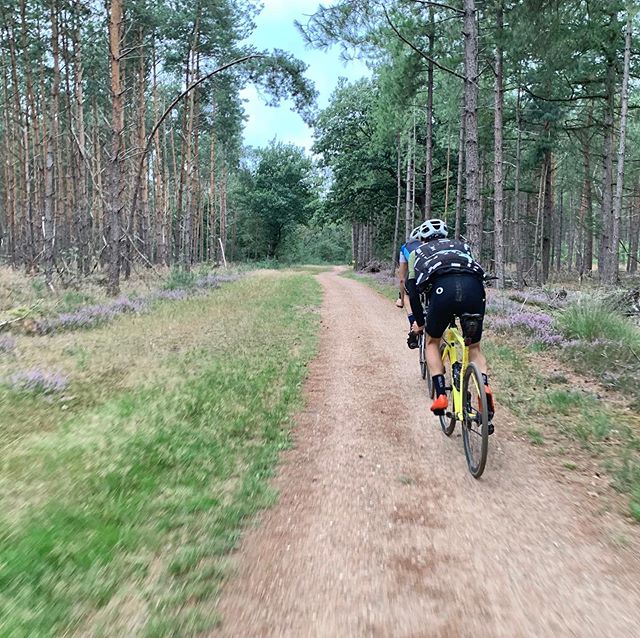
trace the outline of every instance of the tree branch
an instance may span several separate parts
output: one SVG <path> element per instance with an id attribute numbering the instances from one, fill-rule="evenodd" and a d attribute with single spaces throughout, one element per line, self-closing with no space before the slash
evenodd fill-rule
<path id="1" fill-rule="evenodd" d="M 266 57 L 261 54 L 251 54 L 232 61 L 222 66 L 207 74 L 189 86 L 173 100 L 156 123 L 149 135 L 140 159 L 133 192 L 133 196 L 131 210 L 135 211 L 136 208 L 144 164 L 145 159 L 150 149 L 154 137 L 159 128 L 169 114 L 182 99 L 198 86 L 215 75 L 231 67 L 249 60 Z"/>
<path id="2" fill-rule="evenodd" d="M 439 69 L 448 73 L 464 81 L 465 77 L 457 72 L 442 65 L 419 49 L 411 42 L 403 36 L 392 22 L 384 5 L 381 5 L 387 21 L 389 25 L 396 35 L 400 39 L 419 55 Z"/>
<path id="3" fill-rule="evenodd" d="M 456 7 L 443 3 L 424 0 L 412 0 L 412 1 L 425 6 L 430 7 L 435 7 L 447 9 L 455 12 L 460 15 L 464 15 L 464 11 Z"/>
<path id="4" fill-rule="evenodd" d="M 533 98 L 548 102 L 559 102 L 563 103 L 581 101 L 581 100 L 598 99 L 606 99 L 608 96 L 599 94 L 578 96 L 574 95 L 566 98 L 553 98 L 545 97 L 535 93 L 531 90 L 525 86 L 522 86 L 521 89 Z"/>

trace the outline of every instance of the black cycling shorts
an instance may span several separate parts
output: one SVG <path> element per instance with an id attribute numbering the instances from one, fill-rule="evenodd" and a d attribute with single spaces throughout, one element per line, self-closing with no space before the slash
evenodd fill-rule
<path id="1" fill-rule="evenodd" d="M 484 317 L 486 297 L 483 282 L 476 276 L 466 273 L 452 273 L 442 275 L 435 278 L 432 283 L 428 298 L 428 307 L 425 325 L 427 334 L 432 337 L 438 338 L 442 336 L 454 316 L 459 316 L 464 313 L 479 314 Z M 476 343 L 480 341 L 482 333 L 482 320 L 472 342 Z"/>

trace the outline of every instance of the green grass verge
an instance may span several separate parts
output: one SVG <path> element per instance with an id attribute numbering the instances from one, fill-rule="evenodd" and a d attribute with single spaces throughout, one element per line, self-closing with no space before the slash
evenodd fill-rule
<path id="1" fill-rule="evenodd" d="M 13 419 L 10 438 L 0 440 L 4 450 L 0 476 L 0 489 L 6 497 L 0 522 L 0 636 L 32 637 L 70 635 L 192 636 L 211 629 L 217 622 L 213 604 L 225 571 L 225 555 L 235 546 L 244 523 L 256 510 L 272 504 L 276 496 L 267 483 L 280 450 L 288 445 L 290 414 L 301 405 L 301 386 L 317 344 L 319 285 L 307 274 L 286 274 L 245 279 L 228 287 L 232 291 L 174 304 L 173 312 L 183 327 L 202 318 L 202 313 L 224 313 L 220 344 L 216 342 L 157 359 L 161 382 L 144 382 L 124 390 L 117 384 L 102 390 L 99 400 L 73 403 L 64 411 L 58 403 L 50 405 L 52 419 L 46 428 L 29 432 L 34 412 L 41 422 L 48 398 L 2 396 L 16 407 L 0 415 L 0 432 L 4 432 L 7 418 Z M 116 335 L 127 326 L 124 320 L 100 336 Z M 152 323 L 163 309 L 137 320 Z M 91 351 L 90 334 L 77 337 Z"/>
<path id="2" fill-rule="evenodd" d="M 382 283 L 375 279 L 372 275 L 365 273 L 358 273 L 351 270 L 347 270 L 342 273 L 342 276 L 351 279 L 362 282 L 376 291 L 388 299 L 395 301 L 398 296 L 398 286 L 389 284 Z"/>
<path id="3" fill-rule="evenodd" d="M 524 345 L 520 347 L 490 335 L 482 344 L 491 366 L 492 378 L 496 379 L 498 388 L 497 401 L 507 406 L 511 412 L 525 424 L 535 423 L 522 428 L 533 445 L 545 444 L 544 432 L 556 433 L 573 441 L 589 453 L 598 456 L 612 477 L 614 487 L 630 496 L 630 514 L 640 522 L 640 437 L 637 429 L 633 426 L 628 413 L 589 392 L 569 387 L 557 387 L 568 382 L 562 376 L 548 377 L 536 372 L 535 360 L 530 360 Z M 576 465 L 570 461 L 566 468 L 575 469 Z"/>

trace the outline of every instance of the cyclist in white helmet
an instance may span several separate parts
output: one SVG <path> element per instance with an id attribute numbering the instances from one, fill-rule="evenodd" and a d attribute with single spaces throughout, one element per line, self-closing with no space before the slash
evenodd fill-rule
<path id="1" fill-rule="evenodd" d="M 432 377 L 436 396 L 430 409 L 436 414 L 444 414 L 448 405 L 445 388 L 444 369 L 439 350 L 441 338 L 452 318 L 463 314 L 474 314 L 480 317 L 469 348 L 469 360 L 478 364 L 486 387 L 490 421 L 493 417 L 494 407 L 493 395 L 488 383 L 486 359 L 480 348 L 486 297 L 484 286 L 484 273 L 480 264 L 473 259 L 468 244 L 459 240 L 448 239 L 447 223 L 440 219 L 429 219 L 421 225 L 418 235 L 425 243 L 413 252 L 409 261 L 407 287 L 415 320 L 411 331 L 417 334 L 427 331 L 426 358 Z M 419 296 L 422 291 L 428 294 L 427 315 L 425 319 Z M 488 431 L 494 431 L 491 425 Z"/>

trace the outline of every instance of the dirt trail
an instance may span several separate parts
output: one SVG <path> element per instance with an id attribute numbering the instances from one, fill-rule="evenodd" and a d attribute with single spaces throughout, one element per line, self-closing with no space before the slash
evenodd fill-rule
<path id="1" fill-rule="evenodd" d="M 320 355 L 312 365 L 306 389 L 307 409 L 299 415 L 294 448 L 285 454 L 275 483 L 282 497 L 245 536 L 234 559 L 237 569 L 225 586 L 219 608 L 224 620 L 216 636 L 358 637 L 558 637 L 562 636 L 629 637 L 640 635 L 640 559 L 637 534 L 631 532 L 624 547 L 615 547 L 602 517 L 593 517 L 593 505 L 583 489 L 558 483 L 542 458 L 509 434 L 508 415 L 498 412 L 487 472 L 479 482 L 467 473 L 460 437 L 446 439 L 427 409 L 415 353 L 405 349 L 405 316 L 390 303 L 360 283 L 329 273 L 318 275 L 325 291 Z"/>

